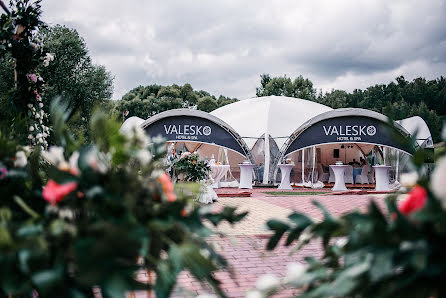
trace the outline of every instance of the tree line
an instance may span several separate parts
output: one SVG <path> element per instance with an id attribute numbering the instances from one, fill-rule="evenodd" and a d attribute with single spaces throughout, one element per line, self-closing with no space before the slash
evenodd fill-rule
<path id="1" fill-rule="evenodd" d="M 268 74 L 261 75 L 260 86 L 256 88 L 256 96 L 267 96 L 271 95 L 295 97 L 313 101 L 323 104 L 335 109 L 351 107 L 367 109 L 381 113 L 392 119 L 397 120 L 415 116 L 419 116 L 425 120 L 430 129 L 434 142 L 438 142 L 440 138 L 442 122 L 446 115 L 446 79 L 442 76 L 433 80 L 428 80 L 420 77 L 410 81 L 407 80 L 402 76 L 397 77 L 394 81 L 387 84 L 379 84 L 363 89 L 356 89 L 351 92 L 347 92 L 343 90 L 332 90 L 329 92 L 317 92 L 310 80 L 299 76 L 293 80 L 286 76 L 272 77 Z"/>
<path id="2" fill-rule="evenodd" d="M 161 112 L 172 109 L 185 108 L 197 109 L 203 111 L 210 112 L 220 107 L 237 101 L 237 98 L 231 98 L 220 95 L 218 98 L 203 90 L 194 90 L 190 84 L 187 83 L 182 86 L 175 84 L 168 86 L 153 84 L 145 86 L 139 86 L 126 93 L 120 100 L 113 102 L 112 113 L 116 115 L 121 115 L 127 110 L 129 116 L 136 116 L 144 119 Z"/>

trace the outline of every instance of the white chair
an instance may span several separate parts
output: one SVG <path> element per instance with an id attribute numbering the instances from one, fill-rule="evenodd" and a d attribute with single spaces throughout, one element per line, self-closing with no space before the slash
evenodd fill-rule
<path id="1" fill-rule="evenodd" d="M 329 178 L 329 173 L 327 173 L 323 171 L 323 167 L 322 164 L 319 163 L 318 166 L 319 177 L 321 177 L 320 180 L 320 181 L 324 182 L 328 182 Z"/>
<path id="2" fill-rule="evenodd" d="M 329 178 L 328 182 L 331 183 L 335 183 L 335 176 L 333 171 L 331 167 L 329 167 Z"/>
<path id="3" fill-rule="evenodd" d="M 369 164 L 368 166 L 368 180 L 370 184 L 374 184 L 375 183 L 374 174 L 374 170 Z"/>
<path id="4" fill-rule="evenodd" d="M 368 171 L 368 167 L 369 166 L 365 165 L 362 167 L 361 174 L 356 176 L 355 179 L 355 183 L 365 184 L 369 184 Z"/>
<path id="5" fill-rule="evenodd" d="M 346 183 L 352 184 L 354 183 L 353 178 L 353 168 L 350 164 L 345 170 L 344 175 L 344 180 L 346 184 L 348 184 Z"/>

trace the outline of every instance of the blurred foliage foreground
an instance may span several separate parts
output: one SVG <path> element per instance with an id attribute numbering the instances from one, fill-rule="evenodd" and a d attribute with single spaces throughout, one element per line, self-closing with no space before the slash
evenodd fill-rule
<path id="1" fill-rule="evenodd" d="M 401 176 L 401 182 L 407 189 L 386 198 L 386 207 L 380 206 L 374 201 L 370 202 L 366 211 L 355 211 L 336 217 L 329 213 L 320 202 L 313 202 L 323 213 L 323 220 L 315 220 L 302 213 L 295 212 L 288 217 L 288 222 L 272 220 L 266 224 L 274 232 L 266 247 L 272 251 L 282 238 L 286 246 L 294 244 L 296 251 L 310 243 L 321 243 L 321 258 L 310 257 L 306 258 L 306 264 L 295 263 L 288 266 L 287 277 L 281 281 L 273 276 L 264 277 L 268 286 L 261 287 L 260 295 L 268 296 L 286 287 L 295 287 L 300 289 L 300 297 L 442 297 L 446 297 L 446 157 L 443 150 L 437 158 L 434 171 L 428 177 L 422 149 L 415 153 L 413 159 L 414 171 Z"/>
<path id="2" fill-rule="evenodd" d="M 92 145 L 82 146 L 74 140 L 66 126 L 69 111 L 58 102 L 51 106 L 54 136 L 58 144 L 47 151 L 33 150 L 19 145 L 3 130 L 0 136 L 0 273 L 0 296 L 29 296 L 32 291 L 37 291 L 41 297 L 92 297 L 92 286 L 100 287 L 103 297 L 123 297 L 126 291 L 140 289 L 153 289 L 158 297 L 168 297 L 174 288 L 177 275 L 186 269 L 198 280 L 210 284 L 219 295 L 224 296 L 213 274 L 216 270 L 227 266 L 227 262 L 204 240 L 213 233 L 205 221 L 216 225 L 225 220 L 231 223 L 241 220 L 246 214 L 236 214 L 234 209 L 226 208 L 219 213 L 211 213 L 193 205 L 194 189 L 183 185 L 183 192 L 174 191 L 171 180 L 163 170 L 160 157 L 164 155 L 165 144 L 159 140 L 149 141 L 141 129 L 135 129 L 129 137 L 119 133 L 119 124 L 103 114 L 95 114 L 91 121 Z M 149 272 L 151 282 L 147 284 L 136 281 L 135 275 L 142 270 Z"/>

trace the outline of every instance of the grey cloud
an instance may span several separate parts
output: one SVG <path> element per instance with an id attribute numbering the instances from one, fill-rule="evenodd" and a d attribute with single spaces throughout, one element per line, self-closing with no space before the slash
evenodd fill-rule
<path id="1" fill-rule="evenodd" d="M 412 64 L 423 63 L 423 75 L 431 78 L 438 75 L 438 64 L 446 61 L 446 28 L 443 24 L 446 13 L 446 3 L 442 0 L 420 1 L 410 0 L 384 1 L 349 1 L 311 0 L 274 2 L 268 1 L 197 1 L 144 1 L 129 0 L 123 5 L 119 1 L 45 0 L 43 4 L 46 17 L 53 23 L 63 23 L 78 29 L 86 41 L 94 60 L 104 64 L 116 77 L 115 99 L 138 84 L 182 84 L 188 82 L 195 88 L 233 97 L 243 97 L 255 94 L 255 88 L 259 83 L 259 74 L 286 75 L 293 77 L 300 74 L 313 80 L 315 86 L 340 88 L 329 83 L 340 82 L 346 86 L 345 80 L 353 74 L 364 79 L 353 83 L 368 82 L 387 83 L 396 71 L 406 71 L 408 75 L 414 75 Z M 353 86 L 362 89 L 368 86 Z"/>

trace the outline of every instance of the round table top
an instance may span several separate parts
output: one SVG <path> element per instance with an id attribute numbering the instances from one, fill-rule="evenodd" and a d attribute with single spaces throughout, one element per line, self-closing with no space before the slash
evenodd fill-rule
<path id="1" fill-rule="evenodd" d="M 250 164 L 242 163 L 237 165 L 247 167 L 253 166 L 252 167 L 257 166 L 254 164 Z"/>
<path id="2" fill-rule="evenodd" d="M 296 165 L 290 164 L 280 164 L 277 166 L 282 167 L 293 167 Z"/>
<path id="3" fill-rule="evenodd" d="M 342 164 L 344 165 L 328 165 L 331 167 L 347 167 L 350 165 L 346 165 Z"/>
<path id="4" fill-rule="evenodd" d="M 216 165 L 211 165 L 211 167 L 231 167 L 228 165 L 220 165 L 214 164 Z"/>
<path id="5" fill-rule="evenodd" d="M 383 165 L 376 165 L 371 167 L 375 168 L 391 168 L 391 166 Z"/>

